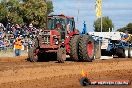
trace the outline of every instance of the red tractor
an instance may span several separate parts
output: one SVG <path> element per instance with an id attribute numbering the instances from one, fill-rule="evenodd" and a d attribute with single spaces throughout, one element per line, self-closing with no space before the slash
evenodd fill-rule
<path id="1" fill-rule="evenodd" d="M 34 47 L 30 49 L 28 54 L 29 58 L 30 61 L 35 62 L 39 61 L 48 60 L 52 58 L 57 58 L 57 61 L 60 62 L 64 62 L 66 59 L 66 55 L 69 55 L 71 60 L 76 61 L 87 61 L 91 62 L 94 58 L 95 54 L 95 46 L 93 38 L 89 35 L 80 35 L 79 31 L 76 29 L 75 28 L 75 24 L 74 17 L 72 17 L 61 15 L 51 15 L 53 16 L 48 16 L 48 20 L 47 25 L 48 26 L 47 30 L 43 30 L 35 40 L 34 38 Z"/>

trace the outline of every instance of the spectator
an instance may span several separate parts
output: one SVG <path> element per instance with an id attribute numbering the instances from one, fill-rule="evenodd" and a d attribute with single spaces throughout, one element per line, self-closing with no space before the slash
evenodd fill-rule
<path id="1" fill-rule="evenodd" d="M 12 29 L 11 30 L 12 26 L 12 25 L 9 21 L 6 26 L 6 32 L 9 33 L 10 33 Z"/>
<path id="2" fill-rule="evenodd" d="M 5 43 L 5 47 L 8 48 L 10 47 L 10 41 L 6 39 L 4 43 Z"/>
<path id="3" fill-rule="evenodd" d="M 16 39 L 18 35 L 24 38 L 24 44 L 25 48 L 31 48 L 33 44 L 32 39 L 36 37 L 41 31 L 42 33 L 42 30 L 38 29 L 37 30 L 34 26 L 33 28 L 33 24 L 31 24 L 27 27 L 28 26 L 24 25 L 23 24 L 22 29 L 19 24 L 13 25 L 15 24 L 11 24 L 11 22 L 8 22 L 7 26 L 6 24 L 6 29 L 2 23 L 0 23 L 0 48 L 4 50 L 6 47 L 8 50 L 8 47 L 13 47 L 13 44 L 15 49 L 16 45 L 14 45 L 15 43 L 14 42 Z M 18 52 L 20 51 L 16 50 L 14 51 Z M 29 40 L 26 39 L 27 37 L 28 39 Z"/>
<path id="4" fill-rule="evenodd" d="M 33 24 L 31 22 L 29 25 L 29 28 L 33 28 Z"/>
<path id="5" fill-rule="evenodd" d="M 0 31 L 0 39 L 4 38 L 3 37 L 3 33 L 1 29 Z"/>
<path id="6" fill-rule="evenodd" d="M 5 45 L 3 41 L 1 39 L 0 42 L 0 50 L 4 50 L 5 49 Z"/>
<path id="7" fill-rule="evenodd" d="M 4 26 L 1 22 L 0 25 L 0 30 L 1 30 L 5 31 L 5 27 Z"/>
<path id="8" fill-rule="evenodd" d="M 67 32 L 69 35 L 70 31 L 70 23 L 68 23 L 67 26 Z"/>
<path id="9" fill-rule="evenodd" d="M 0 27 L 4 27 L 2 23 L 0 23 Z"/>
<path id="10" fill-rule="evenodd" d="M 122 39 L 122 40 L 127 41 L 129 41 L 131 39 L 131 35 L 127 32 L 129 31 L 125 31 L 125 33 Z"/>
<path id="11" fill-rule="evenodd" d="M 29 37 L 28 42 L 28 49 L 30 49 L 31 48 L 33 43 Z"/>
<path id="12" fill-rule="evenodd" d="M 22 47 L 22 42 L 20 36 L 17 37 L 19 38 L 16 38 L 14 45 L 15 52 L 15 56 L 20 56 Z"/>

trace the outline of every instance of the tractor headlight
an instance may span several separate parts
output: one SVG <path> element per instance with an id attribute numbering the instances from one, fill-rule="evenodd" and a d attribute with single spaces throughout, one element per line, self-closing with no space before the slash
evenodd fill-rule
<path id="1" fill-rule="evenodd" d="M 60 44 L 59 43 L 58 39 L 56 39 L 58 38 L 54 39 L 56 45 Z"/>
<path id="2" fill-rule="evenodd" d="M 59 43 L 59 41 L 58 36 L 54 35 L 53 40 L 54 38 L 54 42 L 57 46 Z"/>

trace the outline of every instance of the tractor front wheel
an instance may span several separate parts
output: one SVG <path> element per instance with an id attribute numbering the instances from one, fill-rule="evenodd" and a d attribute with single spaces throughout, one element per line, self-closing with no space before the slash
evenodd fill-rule
<path id="1" fill-rule="evenodd" d="M 38 62 L 39 58 L 38 54 L 36 52 L 37 49 L 35 48 L 31 48 L 30 50 L 29 48 L 28 54 L 29 60 L 32 62 Z"/>
<path id="2" fill-rule="evenodd" d="M 57 52 L 57 61 L 60 63 L 64 63 L 64 62 L 66 59 L 66 52 L 65 48 L 59 48 Z"/>

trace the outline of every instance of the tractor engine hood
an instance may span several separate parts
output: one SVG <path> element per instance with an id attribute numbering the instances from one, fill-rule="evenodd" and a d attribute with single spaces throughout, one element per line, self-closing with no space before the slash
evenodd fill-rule
<path id="1" fill-rule="evenodd" d="M 41 34 L 40 43 L 39 41 L 40 48 L 58 48 L 59 46 L 60 36 L 60 32 L 56 30 L 44 30 Z"/>

